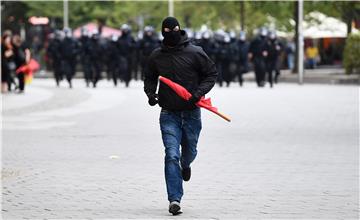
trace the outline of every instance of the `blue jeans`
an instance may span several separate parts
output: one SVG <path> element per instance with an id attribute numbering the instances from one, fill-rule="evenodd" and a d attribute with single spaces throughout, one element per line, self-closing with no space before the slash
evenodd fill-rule
<path id="1" fill-rule="evenodd" d="M 160 125 L 163 143 L 165 147 L 165 176 L 167 189 L 168 199 L 170 202 L 175 201 L 179 201 L 180 203 L 183 194 L 182 177 L 181 168 L 189 168 L 191 163 L 195 158 L 197 154 L 197 144 L 200 132 L 202 127 L 201 122 L 201 112 L 199 108 L 188 111 L 175 111 L 161 110 L 160 117 Z M 180 144 L 181 146 L 181 153 L 180 150 Z"/>

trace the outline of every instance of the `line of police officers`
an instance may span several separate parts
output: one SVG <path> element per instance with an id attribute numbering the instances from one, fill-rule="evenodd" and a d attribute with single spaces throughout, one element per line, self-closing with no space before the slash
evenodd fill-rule
<path id="1" fill-rule="evenodd" d="M 72 89 L 71 81 L 75 74 L 78 57 L 79 59 L 87 86 L 91 85 L 96 88 L 97 83 L 102 77 L 102 71 L 105 71 L 108 80 L 112 79 L 116 87 L 119 80 L 124 83 L 127 88 L 131 79 L 144 79 L 144 71 L 148 57 L 154 49 L 160 46 L 161 40 L 153 27 L 149 26 L 145 27 L 141 37 L 136 41 L 131 34 L 131 27 L 125 23 L 121 27 L 121 33 L 120 37 L 113 35 L 109 39 L 101 37 L 100 33 L 96 31 L 89 33 L 86 29 L 82 29 L 80 39 L 76 40 L 72 35 L 71 30 L 66 28 L 63 32 L 59 31 L 55 32 L 49 43 L 48 50 L 48 55 L 52 62 L 56 83 L 59 86 L 60 81 L 65 77 Z M 250 65 L 248 61 L 251 61 L 255 74 L 256 82 L 259 87 L 264 87 L 266 80 L 266 75 L 268 75 L 267 80 L 272 88 L 274 80 L 276 84 L 279 74 L 279 57 L 283 48 L 280 42 L 277 38 L 275 32 L 268 32 L 266 28 L 261 28 L 258 35 L 250 42 L 247 41 L 245 32 L 240 32 L 239 38 L 237 38 L 235 32 L 228 33 L 222 30 L 218 30 L 213 34 L 209 31 L 205 31 L 194 34 L 189 30 L 186 30 L 194 45 L 201 46 L 208 55 L 216 63 L 219 74 L 217 82 L 221 87 L 225 81 L 227 87 L 236 77 L 241 87 L 243 84 L 243 74 L 248 73 Z"/>

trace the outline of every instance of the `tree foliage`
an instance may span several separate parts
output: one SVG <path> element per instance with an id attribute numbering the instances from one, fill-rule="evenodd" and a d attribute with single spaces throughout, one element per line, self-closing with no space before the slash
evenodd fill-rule
<path id="1" fill-rule="evenodd" d="M 158 28 L 163 18 L 167 16 L 168 12 L 168 1 L 119 1 L 69 1 L 69 22 L 71 27 L 74 28 L 89 22 L 101 22 L 109 26 L 117 28 L 123 23 L 129 23 L 136 30 L 150 24 Z M 196 1 L 174 0 L 175 15 L 180 21 L 183 27 L 199 28 L 201 25 L 206 24 L 213 29 L 221 28 L 239 30 L 241 22 L 240 19 L 240 2 L 236 1 Z M 272 23 L 276 29 L 284 31 L 294 31 L 294 10 L 295 2 L 291 1 L 243 1 L 244 6 L 245 28 L 249 32 L 258 27 Z M 18 17 L 25 19 L 31 16 L 45 16 L 62 21 L 63 15 L 63 1 L 21 1 L 15 2 L 2 2 L 2 23 L 7 22 L 6 17 L 13 13 Z M 341 2 L 331 1 L 304 1 L 304 12 L 319 11 L 327 15 L 339 18 L 346 22 L 354 18 L 360 18 L 360 3 L 356 1 L 345 1 Z M 57 28 L 61 28 L 61 21 Z"/>
<path id="2" fill-rule="evenodd" d="M 346 45 L 344 51 L 344 66 L 347 74 L 355 73 L 360 74 L 360 58 L 359 60 L 360 54 L 360 34 L 352 34 L 347 38 L 346 43 Z"/>

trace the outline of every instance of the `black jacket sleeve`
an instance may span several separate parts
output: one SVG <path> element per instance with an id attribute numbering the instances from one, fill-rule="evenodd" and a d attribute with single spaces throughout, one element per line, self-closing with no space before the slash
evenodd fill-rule
<path id="1" fill-rule="evenodd" d="M 199 97 L 203 96 L 209 92 L 213 87 L 215 84 L 218 74 L 215 64 L 206 54 L 202 49 L 200 50 L 202 51 L 198 52 L 197 59 L 199 64 L 201 76 L 200 74 L 200 80 L 199 85 L 194 95 Z"/>
<path id="2" fill-rule="evenodd" d="M 148 61 L 145 71 L 144 88 L 144 90 L 146 94 L 148 97 L 155 94 L 157 89 L 158 80 L 159 74 L 156 69 L 155 65 L 154 56 L 155 55 L 151 54 Z"/>

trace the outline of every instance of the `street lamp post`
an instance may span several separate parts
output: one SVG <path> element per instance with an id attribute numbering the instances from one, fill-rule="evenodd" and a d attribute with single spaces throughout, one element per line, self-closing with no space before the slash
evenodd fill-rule
<path id="1" fill-rule="evenodd" d="M 168 0 L 168 12 L 169 16 L 174 17 L 174 0 Z"/>
<path id="2" fill-rule="evenodd" d="M 304 49 L 303 30 L 303 24 L 302 26 L 303 20 L 303 0 L 299 0 L 298 3 L 298 45 L 298 64 L 297 68 L 299 84 L 303 84 L 304 72 L 303 61 L 304 63 Z"/>
<path id="3" fill-rule="evenodd" d="M 240 6 L 240 19 L 241 31 L 244 31 L 245 23 L 244 7 L 244 3 L 245 5 L 244 1 L 241 1 L 239 2 Z"/>
<path id="4" fill-rule="evenodd" d="M 69 27 L 69 23 L 68 19 L 69 21 L 68 12 L 68 0 L 64 0 L 63 3 L 63 24 L 64 28 L 68 28 Z"/>

